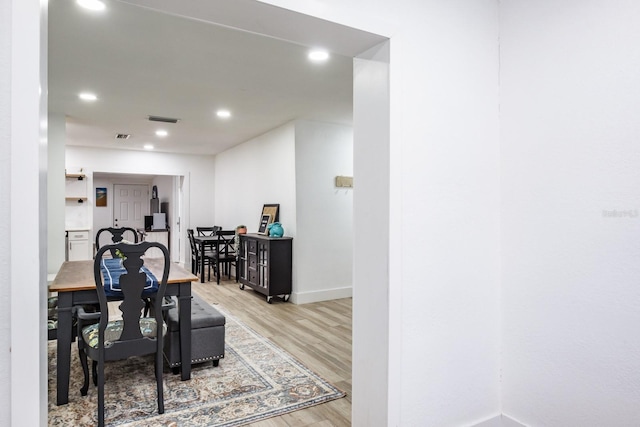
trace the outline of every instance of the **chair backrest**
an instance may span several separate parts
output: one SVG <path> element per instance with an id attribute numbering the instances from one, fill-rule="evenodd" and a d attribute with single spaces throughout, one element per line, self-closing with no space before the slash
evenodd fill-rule
<path id="1" fill-rule="evenodd" d="M 189 242 L 190 244 L 192 257 L 197 257 L 198 253 L 196 245 L 194 239 L 194 230 L 192 229 L 187 229 L 187 233 Z"/>
<path id="2" fill-rule="evenodd" d="M 109 244 L 118 243 L 124 240 L 128 240 L 129 242 L 138 243 L 138 234 L 135 229 L 128 227 L 115 228 L 113 227 L 99 229 L 96 235 L 95 243 L 96 251 L 98 251 L 101 247 L 101 236 L 104 232 L 107 237 L 110 237 L 111 241 Z M 115 255 L 115 249 L 111 253 L 113 258 Z M 132 236 L 129 240 L 129 233 Z M 126 232 L 128 235 L 124 236 Z"/>
<path id="3" fill-rule="evenodd" d="M 215 236 L 217 231 L 221 229 L 222 228 L 218 226 L 214 226 L 212 227 L 196 227 L 196 229 L 198 236 Z"/>
<path id="4" fill-rule="evenodd" d="M 104 246 L 97 252 L 94 262 L 94 276 L 100 308 L 100 317 L 98 333 L 98 348 L 115 354 L 105 360 L 112 360 L 161 351 L 163 319 L 162 310 L 163 300 L 166 289 L 170 266 L 169 252 L 165 246 L 157 242 L 145 242 L 135 244 L 120 243 Z M 122 302 L 117 306 L 122 313 L 122 332 L 117 340 L 110 339 L 111 345 L 105 349 L 105 331 L 109 318 L 109 310 L 108 301 L 115 299 Z M 154 301 L 152 314 L 158 329 L 155 338 L 143 337 L 141 331 L 141 321 L 149 322 L 140 317 L 145 306 L 144 298 L 150 298 Z M 161 271 L 162 277 L 155 277 L 145 265 L 142 257 L 149 248 L 159 248 L 163 254 L 163 258 L 156 258 L 148 262 L 159 263 L 163 262 L 162 270 L 156 270 L 156 274 Z M 117 250 L 124 255 L 123 266 L 119 268 L 119 261 L 103 256 L 108 252 Z M 120 289 L 119 297 L 108 296 L 108 289 L 111 293 Z"/>
<path id="5" fill-rule="evenodd" d="M 218 238 L 217 241 L 217 250 L 216 252 L 219 259 L 231 258 L 235 258 L 236 252 L 234 243 L 236 234 L 234 230 L 218 230 L 216 234 Z"/>

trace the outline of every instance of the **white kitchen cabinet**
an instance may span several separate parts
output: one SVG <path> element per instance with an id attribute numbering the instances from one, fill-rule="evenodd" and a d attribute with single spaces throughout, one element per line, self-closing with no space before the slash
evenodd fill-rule
<path id="1" fill-rule="evenodd" d="M 91 248 L 93 247 L 90 243 L 88 230 L 67 230 L 67 260 L 71 261 L 88 260 L 92 259 Z"/>

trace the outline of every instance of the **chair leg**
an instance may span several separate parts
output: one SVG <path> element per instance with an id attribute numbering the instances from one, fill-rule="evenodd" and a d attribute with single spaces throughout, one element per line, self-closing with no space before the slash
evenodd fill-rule
<path id="1" fill-rule="evenodd" d="M 104 362 L 98 365 L 98 372 L 97 376 L 98 388 L 98 427 L 104 427 L 104 367 Z"/>
<path id="2" fill-rule="evenodd" d="M 151 305 L 151 299 L 149 298 L 145 298 L 144 301 L 145 305 L 144 310 L 144 317 L 147 317 L 149 313 Z"/>
<path id="3" fill-rule="evenodd" d="M 94 386 L 96 386 L 98 385 L 98 381 L 97 362 L 95 361 L 93 361 L 92 366 L 92 377 Z"/>
<path id="4" fill-rule="evenodd" d="M 83 386 L 80 390 L 82 396 L 86 396 L 88 391 L 89 383 L 89 374 L 88 367 L 87 356 L 84 350 L 83 349 L 79 349 L 79 356 L 83 370 L 84 378 Z"/>
<path id="5" fill-rule="evenodd" d="M 163 363 L 162 354 L 158 355 L 157 353 L 156 358 L 156 376 L 157 388 L 158 410 L 159 414 L 164 414 L 163 386 L 163 380 L 162 376 L 163 368 Z"/>

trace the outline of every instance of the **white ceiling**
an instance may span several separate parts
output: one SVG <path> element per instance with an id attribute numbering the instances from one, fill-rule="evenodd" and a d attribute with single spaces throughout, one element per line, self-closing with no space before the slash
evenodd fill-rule
<path id="1" fill-rule="evenodd" d="M 108 8 L 102 12 L 91 12 L 77 6 L 74 0 L 49 0 L 49 111 L 67 116 L 67 145 L 140 150 L 147 143 L 154 144 L 156 151 L 198 154 L 216 154 L 288 122 L 300 118 L 347 124 L 352 122 L 352 56 L 381 41 L 381 37 L 334 25 L 332 31 L 325 33 L 333 50 L 329 61 L 320 65 L 307 60 L 308 46 L 157 11 L 127 3 L 150 3 L 143 0 L 116 1 L 104 0 Z M 242 22 L 278 15 L 287 24 L 276 26 L 286 38 L 286 30 L 310 28 L 321 21 L 299 15 L 293 20 L 284 10 L 262 5 L 261 17 L 239 13 L 232 19 L 229 11 L 245 3 L 258 4 L 250 0 L 184 0 L 164 3 L 190 9 L 193 16 L 205 16 L 204 10 L 226 14 L 224 20 L 242 26 Z M 148 115 L 178 118 L 178 124 L 150 123 Z M 76 95 L 83 91 L 93 91 L 99 99 L 92 103 L 81 102 Z M 225 120 L 215 117 L 218 108 L 228 108 L 234 116 Z M 162 138 L 155 136 L 156 129 L 167 129 L 169 136 Z M 129 140 L 115 140 L 117 133 L 132 134 Z M 187 16 L 182 11 L 170 11 Z"/>

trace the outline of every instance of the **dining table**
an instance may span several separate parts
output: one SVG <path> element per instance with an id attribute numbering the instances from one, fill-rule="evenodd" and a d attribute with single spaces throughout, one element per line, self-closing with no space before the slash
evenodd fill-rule
<path id="1" fill-rule="evenodd" d="M 58 293 L 57 356 L 57 393 L 56 402 L 58 406 L 68 403 L 70 375 L 71 349 L 73 338 L 73 308 L 80 305 L 98 304 L 98 299 L 94 275 L 94 260 L 83 260 L 81 261 L 65 261 L 48 289 L 50 293 Z M 191 285 L 193 281 L 197 281 L 197 277 L 176 263 L 171 262 L 165 295 L 170 296 L 176 296 L 178 301 L 179 319 L 181 374 L 181 380 L 189 380 L 191 375 Z M 155 277 L 162 277 L 164 259 L 160 258 L 144 258 L 144 264 Z"/>

